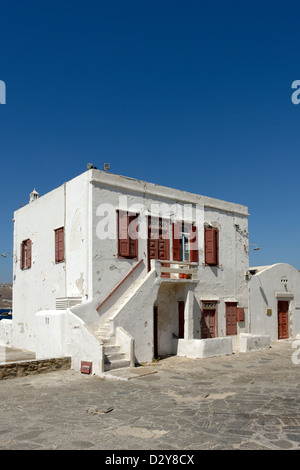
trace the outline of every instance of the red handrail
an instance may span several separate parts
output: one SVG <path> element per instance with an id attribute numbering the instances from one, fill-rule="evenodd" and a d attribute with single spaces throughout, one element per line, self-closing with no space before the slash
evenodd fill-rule
<path id="1" fill-rule="evenodd" d="M 138 267 L 143 261 L 143 259 L 141 259 L 132 269 L 123 279 L 112 291 L 105 299 L 97 308 L 96 310 L 98 311 L 103 305 L 118 289 L 126 280 Z"/>

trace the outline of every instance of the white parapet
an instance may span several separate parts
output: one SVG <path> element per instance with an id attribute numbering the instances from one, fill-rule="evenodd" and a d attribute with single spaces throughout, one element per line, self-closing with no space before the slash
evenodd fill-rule
<path id="1" fill-rule="evenodd" d="M 177 355 L 192 358 L 205 358 L 217 356 L 221 356 L 225 355 L 232 354 L 232 337 L 217 337 L 219 338 L 199 339 L 179 339 L 177 345 Z"/>
<path id="2" fill-rule="evenodd" d="M 12 328 L 13 326 L 12 319 L 2 319 L 0 322 L 0 345 L 9 347 L 12 346 Z"/>
<path id="3" fill-rule="evenodd" d="M 239 336 L 239 346 L 240 352 L 248 352 L 257 350 L 266 349 L 270 348 L 270 336 L 268 335 L 255 335 L 247 333 L 241 333 Z"/>
<path id="4" fill-rule="evenodd" d="M 71 368 L 77 371 L 81 370 L 82 361 L 92 364 L 92 375 L 101 375 L 104 370 L 104 355 L 102 342 L 94 336 L 82 319 L 73 314 L 70 309 L 66 310 L 49 310 L 41 311 L 36 314 L 37 326 L 36 349 L 36 359 L 43 359 L 71 356 Z"/>

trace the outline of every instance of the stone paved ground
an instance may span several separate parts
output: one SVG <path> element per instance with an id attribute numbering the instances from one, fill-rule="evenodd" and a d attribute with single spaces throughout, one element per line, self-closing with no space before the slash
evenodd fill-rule
<path id="1" fill-rule="evenodd" d="M 293 363 L 292 356 L 297 357 L 292 341 L 276 342 L 267 350 L 229 356 L 199 360 L 171 357 L 151 366 L 153 373 L 126 381 L 101 379 L 67 370 L 53 372 L 32 376 L 0 381 L 0 449 L 28 450 L 61 449 L 151 450 L 242 449 L 300 449 L 300 365 Z"/>

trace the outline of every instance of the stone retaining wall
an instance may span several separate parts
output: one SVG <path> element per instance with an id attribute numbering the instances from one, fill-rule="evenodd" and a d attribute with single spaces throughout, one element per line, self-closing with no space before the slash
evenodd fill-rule
<path id="1" fill-rule="evenodd" d="M 22 361 L 0 364 L 0 380 L 26 376 L 26 375 L 37 374 L 53 371 L 60 369 L 71 369 L 71 357 L 65 357 L 61 358 Z"/>

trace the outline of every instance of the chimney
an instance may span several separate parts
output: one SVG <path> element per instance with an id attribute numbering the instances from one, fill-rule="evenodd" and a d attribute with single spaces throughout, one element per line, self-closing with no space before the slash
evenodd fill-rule
<path id="1" fill-rule="evenodd" d="M 38 200 L 39 194 L 35 189 L 30 193 L 30 201 L 29 201 L 30 203 L 36 200 L 37 198 Z"/>

